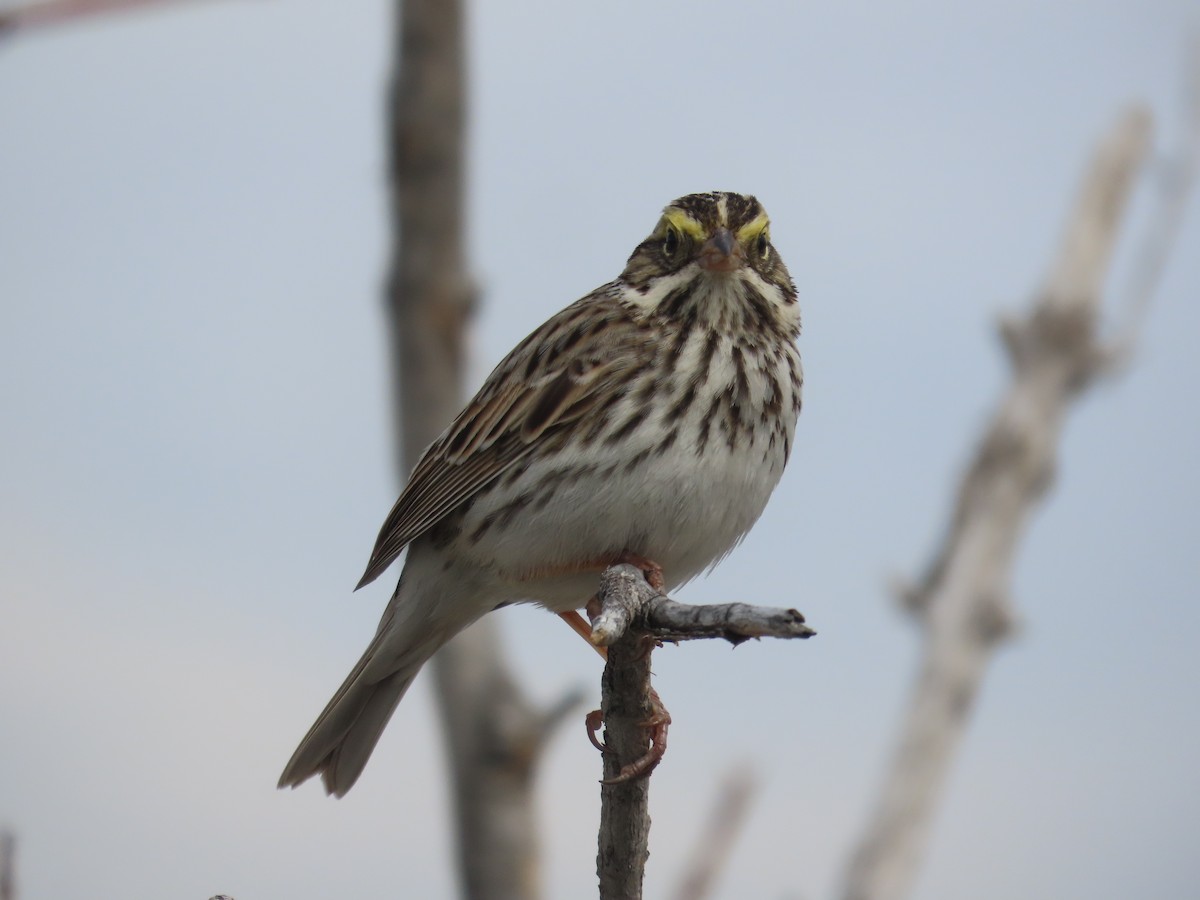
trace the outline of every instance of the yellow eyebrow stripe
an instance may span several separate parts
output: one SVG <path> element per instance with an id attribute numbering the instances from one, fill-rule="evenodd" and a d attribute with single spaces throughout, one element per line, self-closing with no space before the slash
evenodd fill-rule
<path id="1" fill-rule="evenodd" d="M 768 227 L 769 221 L 765 213 L 758 216 L 746 224 L 739 228 L 735 236 L 739 242 L 743 242 L 757 235 Z"/>
<path id="2" fill-rule="evenodd" d="M 668 209 L 664 214 L 664 218 L 679 231 L 697 240 L 703 240 L 706 236 L 701 225 L 683 210 L 677 209 Z"/>

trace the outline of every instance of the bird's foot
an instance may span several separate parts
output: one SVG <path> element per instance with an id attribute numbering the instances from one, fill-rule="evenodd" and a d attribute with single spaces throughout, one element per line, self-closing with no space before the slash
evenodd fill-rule
<path id="1" fill-rule="evenodd" d="M 648 584 L 658 593 L 663 593 L 665 586 L 665 581 L 662 567 L 657 563 L 629 550 L 625 550 L 615 559 L 613 564 L 629 564 L 638 568 L 643 574 Z"/>
<path id="2" fill-rule="evenodd" d="M 655 769 L 666 753 L 669 726 L 672 722 L 671 717 L 655 690 L 651 688 L 650 697 L 652 708 L 650 717 L 640 724 L 650 732 L 650 746 L 646 753 L 636 760 L 622 767 L 615 777 L 601 781 L 606 785 L 614 785 L 626 783 L 646 777 Z M 586 715 L 585 721 L 590 741 L 601 752 L 609 752 L 608 744 L 597 737 L 597 732 L 603 723 L 603 714 L 599 709 Z"/>

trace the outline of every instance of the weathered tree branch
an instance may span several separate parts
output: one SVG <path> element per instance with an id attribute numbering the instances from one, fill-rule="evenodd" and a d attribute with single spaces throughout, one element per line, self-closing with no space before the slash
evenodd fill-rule
<path id="1" fill-rule="evenodd" d="M 849 865 L 844 900 L 898 900 L 909 893 L 927 838 L 935 804 L 991 655 L 1013 627 L 1009 582 L 1019 538 L 1033 509 L 1052 481 L 1059 435 L 1068 404 L 1109 368 L 1114 353 L 1098 339 L 1102 288 L 1124 209 L 1148 150 L 1151 122 L 1146 110 L 1134 109 L 1124 115 L 1099 149 L 1067 227 L 1060 254 L 1030 315 L 1001 323 L 1001 337 L 1013 370 L 1014 383 L 1002 400 L 961 483 L 950 528 L 920 584 L 903 591 L 902 601 L 923 627 L 925 655 L 877 809 Z"/>
<path id="2" fill-rule="evenodd" d="M 460 409 L 463 395 L 464 334 L 475 303 L 475 290 L 466 273 L 464 242 L 465 70 L 461 0 L 409 0 L 398 4 L 397 67 L 390 101 L 394 238 L 393 269 L 388 292 L 394 394 L 397 405 L 397 469 L 403 473 Z M 473 900 L 531 900 L 541 894 L 533 798 L 533 772 L 550 731 L 579 700 L 574 692 L 543 714 L 520 691 L 501 653 L 501 640 L 494 618 L 485 617 L 442 648 L 431 661 L 454 789 L 458 860 L 462 895 Z"/>
<path id="3" fill-rule="evenodd" d="M 649 734 L 643 724 L 654 714 L 651 699 L 651 645 L 634 630 L 629 630 L 608 645 L 607 659 L 602 678 L 602 707 L 605 747 L 603 770 L 605 782 L 613 782 L 625 767 L 643 757 L 649 749 Z M 640 900 L 648 851 L 650 820 L 648 809 L 649 777 L 601 785 L 601 819 L 598 844 L 597 867 L 600 900 Z"/>
<path id="4" fill-rule="evenodd" d="M 651 743 L 647 723 L 657 711 L 650 680 L 652 651 L 660 640 L 723 638 L 735 644 L 758 637 L 807 638 L 815 634 L 798 611 L 755 607 L 745 604 L 694 606 L 677 603 L 653 590 L 636 567 L 621 563 L 604 571 L 598 596 L 590 608 L 594 642 L 608 649 L 602 684 L 602 712 L 604 724 L 604 774 L 597 865 L 601 900 L 637 900 L 641 898 L 650 824 L 648 809 L 649 777 L 620 781 L 620 774 L 647 754 Z"/>
<path id="5" fill-rule="evenodd" d="M 678 641 L 711 638 L 723 638 L 736 645 L 752 638 L 768 637 L 785 638 L 807 638 L 817 633 L 806 625 L 803 615 L 793 609 L 759 607 L 741 603 L 713 605 L 697 605 L 680 603 L 654 591 L 636 567 L 626 564 L 609 567 L 603 574 L 597 615 L 592 617 L 593 641 L 599 646 L 610 647 L 633 625 L 642 634 L 660 641 Z"/>

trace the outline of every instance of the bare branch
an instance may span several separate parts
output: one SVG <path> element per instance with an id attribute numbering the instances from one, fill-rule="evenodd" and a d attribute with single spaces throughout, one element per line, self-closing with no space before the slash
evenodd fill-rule
<path id="1" fill-rule="evenodd" d="M 1098 338 L 1102 289 L 1122 215 L 1149 148 L 1150 115 L 1139 107 L 1122 116 L 1095 156 L 1044 289 L 1028 317 L 1004 320 L 999 331 L 1013 368 L 1013 384 L 1001 402 L 960 485 L 952 522 L 934 560 L 919 583 L 904 589 L 902 600 L 924 627 L 924 657 L 901 734 L 875 813 L 848 868 L 845 900 L 897 900 L 908 894 L 926 843 L 933 810 L 992 653 L 1011 630 L 1014 617 L 1007 589 L 1018 541 L 1031 512 L 1052 481 L 1061 426 L 1068 404 L 1103 371 L 1108 355 Z"/>
<path id="2" fill-rule="evenodd" d="M 397 407 L 397 468 L 403 473 L 462 407 L 464 336 L 475 302 L 475 290 L 466 272 L 464 244 L 465 71 L 462 0 L 409 0 L 398 5 L 397 66 L 390 103 L 394 226 L 393 267 L 388 293 L 394 393 Z M 473 900 L 535 898 L 540 895 L 538 850 L 533 799 L 533 771 L 554 723 L 562 720 L 566 701 L 544 715 L 522 694 L 502 655 L 500 634 L 494 617 L 485 617 L 446 644 L 431 661 L 453 781 L 461 893 Z"/>
<path id="3" fill-rule="evenodd" d="M 602 682 L 602 713 L 605 731 L 604 775 L 597 865 L 601 900 L 637 900 L 641 897 L 650 823 L 648 812 L 649 766 L 644 777 L 629 778 L 629 771 L 648 758 L 652 736 L 651 721 L 665 713 L 651 686 L 651 654 L 659 640 L 722 638 L 736 644 L 755 637 L 806 638 L 814 634 L 799 612 L 737 604 L 694 606 L 677 603 L 659 594 L 646 581 L 639 568 L 622 563 L 604 570 L 598 595 L 590 606 L 594 642 L 609 649 Z"/>
<path id="4" fill-rule="evenodd" d="M 559 699 L 542 712 L 540 722 L 539 731 L 543 744 L 579 709 L 587 698 L 587 692 L 579 685 L 564 692 Z"/>
<path id="5" fill-rule="evenodd" d="M 1156 189 L 1152 195 L 1153 207 L 1119 305 L 1130 318 L 1116 339 L 1112 355 L 1118 359 L 1128 356 L 1163 273 L 1181 226 L 1187 204 L 1200 164 L 1200 35 L 1193 34 L 1185 61 L 1185 77 L 1182 86 L 1182 127 L 1174 148 L 1151 170 Z"/>
<path id="6" fill-rule="evenodd" d="M 0 900 L 16 900 L 16 837 L 11 831 L 0 831 Z"/>
<path id="7" fill-rule="evenodd" d="M 676 896 L 676 900 L 702 900 L 712 895 L 718 876 L 728 857 L 744 822 L 757 787 L 757 782 L 752 770 L 746 766 L 732 771 L 726 777 L 710 818 L 688 866 L 686 876 Z"/>
<path id="8" fill-rule="evenodd" d="M 677 641 L 708 638 L 723 638 L 736 645 L 752 638 L 770 637 L 783 638 L 807 638 L 817 633 L 806 625 L 803 615 L 793 609 L 758 607 L 746 604 L 695 605 L 676 602 L 654 591 L 635 566 L 620 563 L 603 572 L 600 595 L 603 599 L 598 615 L 593 618 L 593 642 L 600 646 L 610 646 L 633 624 L 646 635 L 662 641 Z"/>
<path id="9" fill-rule="evenodd" d="M 0 10 L 0 36 L 10 35 L 18 30 L 49 26 L 105 13 L 130 11 L 144 7 L 177 4 L 180 0 L 43 0 L 7 10 Z"/>
<path id="10" fill-rule="evenodd" d="M 602 681 L 602 708 L 605 744 L 597 866 L 600 900 L 640 900 L 648 851 L 650 820 L 648 809 L 649 777 L 617 781 L 623 769 L 645 756 L 651 744 L 648 729 L 643 725 L 654 713 L 651 697 L 651 652 L 654 644 L 632 629 L 624 632 L 609 646 Z"/>

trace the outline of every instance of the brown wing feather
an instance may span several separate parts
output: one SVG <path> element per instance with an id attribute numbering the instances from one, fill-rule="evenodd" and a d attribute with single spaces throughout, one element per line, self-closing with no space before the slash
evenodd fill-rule
<path id="1" fill-rule="evenodd" d="M 523 341 L 496 367 L 472 400 L 442 435 L 425 451 L 383 525 L 359 588 L 373 581 L 396 559 L 405 546 L 540 446 L 549 435 L 577 419 L 646 364 L 654 343 L 649 324 L 619 302 L 607 286 L 565 308 Z"/>

